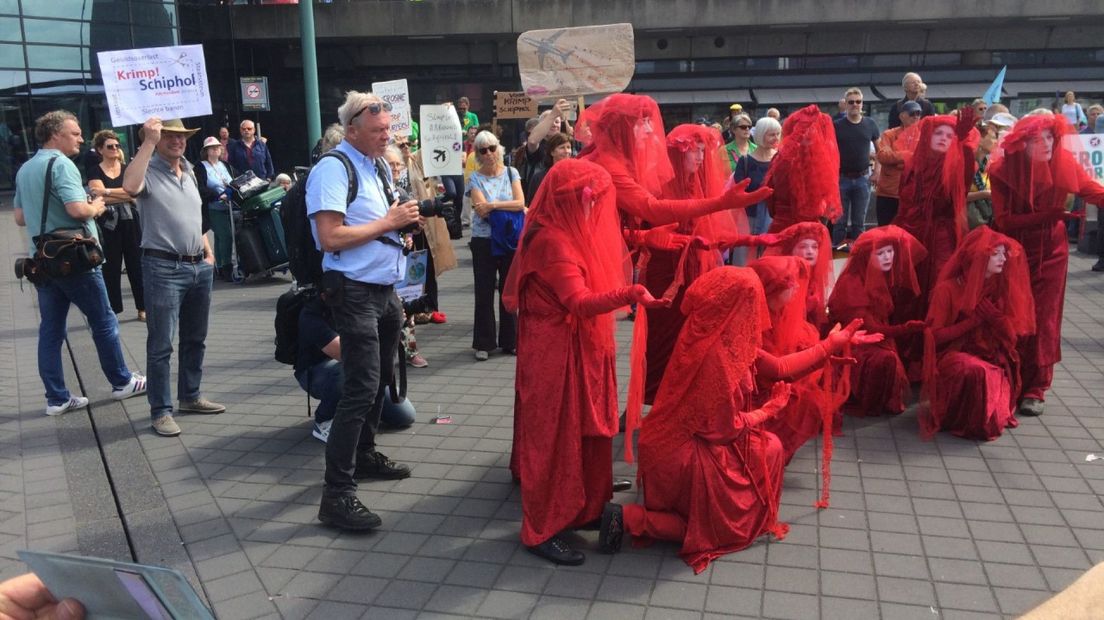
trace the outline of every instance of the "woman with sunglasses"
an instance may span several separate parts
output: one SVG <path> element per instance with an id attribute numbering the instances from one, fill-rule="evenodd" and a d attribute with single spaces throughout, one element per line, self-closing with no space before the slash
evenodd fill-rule
<path id="1" fill-rule="evenodd" d="M 101 232 L 100 236 L 105 258 L 103 274 L 111 308 L 117 315 L 123 312 L 121 285 L 122 266 L 125 262 L 139 322 L 146 320 L 140 249 L 141 231 L 138 213 L 134 201 L 122 188 L 123 174 L 126 168 L 119 138 L 112 130 L 103 130 L 96 133 L 93 139 L 94 148 L 103 160 L 89 170 L 89 191 L 96 196 L 102 196 L 107 210 L 97 221 Z"/>
<path id="2" fill-rule="evenodd" d="M 497 137 L 489 131 L 482 131 L 475 137 L 474 146 L 479 168 L 470 175 L 472 213 L 471 240 L 469 244 L 473 262 L 475 303 L 474 316 L 473 345 L 476 361 L 486 361 L 491 351 L 498 348 L 507 353 L 516 353 L 516 321 L 514 315 L 506 311 L 501 301 L 501 291 L 507 279 L 521 227 L 516 221 L 510 220 L 514 227 L 512 248 L 508 235 L 495 237 L 492 225 L 492 211 L 526 212 L 526 204 L 519 173 L 515 168 L 503 165 L 503 149 Z M 494 309 L 494 294 L 496 283 L 500 294 L 497 339 Z"/>
<path id="3" fill-rule="evenodd" d="M 752 131 L 753 125 L 750 117 L 746 114 L 741 113 L 732 118 L 732 126 L 733 140 L 724 145 L 731 173 L 735 171 L 738 160 L 748 155 L 758 147 L 752 139 Z"/>

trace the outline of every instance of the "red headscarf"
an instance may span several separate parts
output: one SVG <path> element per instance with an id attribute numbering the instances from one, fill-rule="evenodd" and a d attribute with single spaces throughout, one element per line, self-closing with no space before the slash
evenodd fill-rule
<path id="1" fill-rule="evenodd" d="M 1080 178 L 1076 156 L 1070 149 L 1080 143 L 1065 140 L 1066 136 L 1076 133 L 1062 114 L 1050 115 L 1029 115 L 1018 121 L 1012 130 L 1001 141 L 1000 150 L 995 153 L 988 170 L 991 178 L 1004 184 L 1009 188 L 1011 212 L 1017 214 L 1031 213 L 1047 209 L 1064 209 L 1066 195 L 1080 191 Z M 1033 145 L 1039 143 L 1048 132 L 1053 138 L 1052 154 L 1049 160 L 1032 158 Z"/>
<path id="2" fill-rule="evenodd" d="M 900 186 L 900 201 L 901 209 L 897 218 L 916 229 L 926 225 L 933 215 L 930 205 L 933 201 L 951 202 L 956 223 L 956 232 L 960 235 L 967 231 L 965 198 L 967 187 L 966 166 L 973 163 L 972 159 L 967 161 L 963 152 L 963 145 L 976 147 L 977 129 L 971 129 L 970 137 L 963 141 L 954 133 L 961 119 L 952 115 L 926 116 L 920 122 L 915 146 L 902 174 Z M 932 150 L 931 143 L 933 134 L 939 127 L 949 127 L 952 133 L 948 149 L 943 153 Z M 972 120 L 972 114 L 966 113 Z"/>
<path id="3" fill-rule="evenodd" d="M 673 128 L 666 138 L 667 155 L 674 172 L 673 178 L 668 184 L 663 196 L 672 199 L 689 199 L 712 198 L 723 194 L 731 174 L 722 152 L 723 139 L 716 129 L 695 124 L 682 124 Z M 747 233 L 748 228 L 745 209 L 733 209 L 695 218 L 692 233 L 712 241 Z M 686 155 L 696 149 L 702 149 L 702 162 L 695 166 Z"/>
<path id="4" fill-rule="evenodd" d="M 539 273 L 545 264 L 566 258 L 579 265 L 591 293 L 602 293 L 629 285 L 631 268 L 621 235 L 614 193 L 609 175 L 594 163 L 569 158 L 558 163 L 549 170 L 526 217 L 525 227 L 502 296 L 504 305 L 510 312 L 518 312 L 519 292 L 529 274 Z M 599 348 L 612 348 L 614 329 L 612 313 L 601 315 L 590 339 L 592 345 Z"/>
<path id="5" fill-rule="evenodd" d="M 666 154 L 663 122 L 657 103 L 649 97 L 629 94 L 613 94 L 596 104 L 599 109 L 588 121 L 593 141 L 581 155 L 607 168 L 622 168 L 641 185 L 655 196 L 659 196 L 663 188 L 674 176 Z"/>
<path id="6" fill-rule="evenodd" d="M 948 305 L 931 305 L 928 312 L 929 329 L 924 355 L 924 394 L 929 403 L 935 391 L 935 383 L 938 379 L 936 346 L 931 331 L 950 326 L 972 314 L 982 299 L 989 299 L 1004 315 L 992 331 L 1005 351 L 1014 354 L 1019 338 L 1035 333 L 1035 311 L 1028 267 L 1023 248 L 1018 242 L 983 225 L 966 235 L 940 274 L 937 286 L 951 284 L 955 292 Z M 988 275 L 989 260 L 1001 245 L 1005 248 L 1006 261 L 1000 274 Z M 929 412 L 925 409 L 921 414 L 921 432 L 927 439 L 939 430 Z M 1010 377 L 1014 384 L 1013 394 L 1019 393 L 1015 385 L 1020 377 Z"/>
<path id="7" fill-rule="evenodd" d="M 814 344 L 818 338 L 817 330 L 807 322 L 805 314 L 805 299 L 810 273 L 809 264 L 802 259 L 791 256 L 765 256 L 749 265 L 760 279 L 768 306 L 772 305 L 771 300 L 789 290 L 793 291 L 792 298 L 780 308 L 770 310 L 772 327 L 767 338 L 765 338 L 763 348 L 775 355 L 780 356 L 796 352 Z"/>
<path id="8" fill-rule="evenodd" d="M 807 239 L 817 242 L 818 252 L 815 265 L 811 265 L 811 273 L 809 279 L 809 293 L 816 296 L 820 304 L 819 312 L 823 314 L 823 307 L 827 300 L 827 293 L 831 288 L 835 278 L 830 234 L 827 227 L 818 221 L 808 221 L 794 224 L 781 231 L 782 240 L 778 245 L 766 248 L 763 256 L 792 256 L 798 244 Z"/>
<path id="9" fill-rule="evenodd" d="M 927 251 L 918 240 L 902 228 L 894 225 L 886 225 L 869 230 L 863 233 L 851 248 L 850 255 L 829 301 L 830 308 L 837 314 L 850 314 L 849 309 L 869 307 L 872 314 L 888 319 L 893 310 L 894 305 L 891 288 L 907 288 L 915 295 L 919 295 L 920 288 L 914 267 L 927 256 Z M 892 245 L 895 254 L 892 269 L 887 273 L 882 272 L 874 256 L 875 250 Z M 862 283 L 865 295 L 856 295 L 854 291 L 844 289 L 839 286 L 848 275 Z"/>
<path id="10" fill-rule="evenodd" d="M 823 218 L 834 221 L 842 212 L 839 189 L 839 154 L 832 119 L 813 104 L 787 116 L 782 129 L 783 139 L 763 184 L 775 190 L 768 203 L 774 213 L 776 207 L 785 209 L 785 213 L 793 213 L 796 221 L 813 221 Z"/>
<path id="11" fill-rule="evenodd" d="M 706 416 L 732 415 L 747 408 L 750 403 L 750 371 L 762 339 L 762 331 L 770 327 L 769 314 L 760 280 L 752 269 L 726 266 L 711 271 L 696 280 L 688 289 L 681 308 L 687 318 L 670 360 L 653 408 L 641 428 L 640 445 L 648 445 L 654 457 L 660 457 L 681 447 L 703 428 Z"/>

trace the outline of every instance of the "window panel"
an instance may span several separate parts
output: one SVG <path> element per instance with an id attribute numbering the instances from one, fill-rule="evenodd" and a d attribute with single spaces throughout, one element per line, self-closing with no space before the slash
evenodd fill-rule
<path id="1" fill-rule="evenodd" d="M 0 39 L 10 41 L 21 42 L 22 38 L 19 20 L 17 17 L 0 17 Z"/>
<path id="2" fill-rule="evenodd" d="M 177 45 L 177 32 L 175 29 L 161 28 L 152 28 L 146 27 L 140 28 L 136 25 L 134 29 L 134 48 L 141 48 L 167 46 Z"/>
<path id="3" fill-rule="evenodd" d="M 26 41 L 32 43 L 36 42 L 66 45 L 88 45 L 89 22 L 36 19 L 25 18 L 23 24 Z"/>
<path id="4" fill-rule="evenodd" d="M 23 16 L 45 17 L 74 19 L 90 19 L 91 15 L 93 2 L 86 0 L 23 0 Z"/>
<path id="5" fill-rule="evenodd" d="M 26 85 L 27 76 L 23 70 L 18 70 L 0 69 L 0 91 L 5 91 Z"/>
<path id="6" fill-rule="evenodd" d="M 13 44 L 0 44 L 0 66 L 12 68 L 22 68 L 25 66 L 22 47 L 21 45 Z"/>
<path id="7" fill-rule="evenodd" d="M 176 27 L 176 14 L 172 5 L 140 3 L 136 2 L 132 2 L 131 7 L 131 18 L 136 30 L 139 28 L 152 27 L 159 28 Z"/>
<path id="8" fill-rule="evenodd" d="M 36 69 L 82 70 L 88 67 L 88 62 L 87 58 L 88 48 L 84 47 L 69 47 L 38 45 L 27 45 L 28 68 Z"/>
<path id="9" fill-rule="evenodd" d="M 0 0 L 0 14 L 7 14 L 18 15 L 19 13 L 18 0 Z"/>

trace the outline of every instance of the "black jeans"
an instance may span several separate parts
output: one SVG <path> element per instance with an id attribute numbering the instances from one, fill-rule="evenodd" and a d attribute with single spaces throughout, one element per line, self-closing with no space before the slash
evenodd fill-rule
<path id="1" fill-rule="evenodd" d="M 507 351 L 516 349 L 516 317 L 507 311 L 501 301 L 501 293 L 505 286 L 514 253 L 497 257 L 492 255 L 490 238 L 472 237 L 469 244 L 472 255 L 475 300 L 473 338 L 472 347 L 478 351 L 492 351 L 497 348 Z M 496 322 L 494 310 L 495 293 L 496 287 L 499 292 L 499 316 L 496 342 Z"/>
<path id="2" fill-rule="evenodd" d="M 124 310 L 121 289 L 121 270 L 124 259 L 136 309 L 144 312 L 145 303 L 141 261 L 141 228 L 135 211 L 135 219 L 118 221 L 114 230 L 100 229 L 104 255 L 103 276 L 111 308 L 117 314 Z"/>
<path id="3" fill-rule="evenodd" d="M 358 456 L 375 450 L 374 437 L 379 425 L 383 404 L 384 387 L 390 382 L 403 319 L 401 305 L 392 286 L 361 283 L 345 278 L 343 303 L 333 308 L 336 330 L 340 336 L 344 381 L 341 399 L 335 412 L 327 445 L 324 495 L 330 497 L 355 494 L 357 487 L 354 476 Z"/>
<path id="4" fill-rule="evenodd" d="M 878 226 L 890 225 L 897 214 L 899 206 L 899 199 L 894 197 L 880 196 L 876 196 L 876 214 Z"/>

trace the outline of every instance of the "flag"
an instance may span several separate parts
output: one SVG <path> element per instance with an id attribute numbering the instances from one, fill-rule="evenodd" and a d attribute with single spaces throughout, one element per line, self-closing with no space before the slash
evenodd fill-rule
<path id="1" fill-rule="evenodd" d="M 985 102 L 990 105 L 1000 101 L 1004 79 L 1006 74 L 1007 66 L 1004 66 L 999 73 L 983 96 Z"/>

